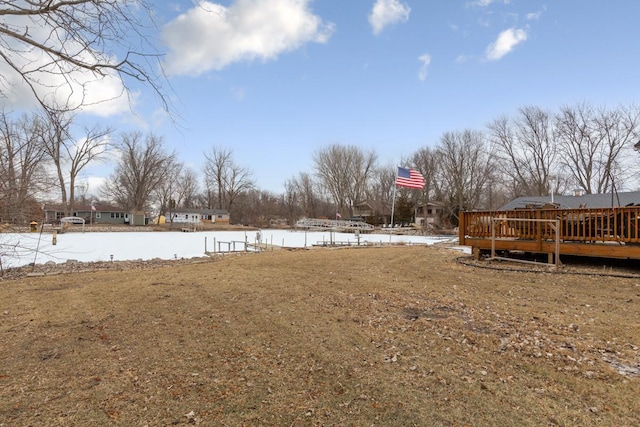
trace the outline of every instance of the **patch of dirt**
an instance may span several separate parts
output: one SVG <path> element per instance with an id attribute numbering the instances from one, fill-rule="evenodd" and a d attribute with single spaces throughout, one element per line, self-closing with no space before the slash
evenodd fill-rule
<path id="1" fill-rule="evenodd" d="M 615 426 L 640 424 L 640 357 L 637 350 L 640 343 L 639 278 L 555 273 L 550 269 L 508 271 L 458 263 L 459 253 L 435 245 L 277 251 L 188 260 L 82 266 L 84 272 L 33 277 L 20 276 L 0 282 L 0 426 L 173 425 L 328 425 L 443 426 L 488 425 L 496 426 L 579 425 Z"/>

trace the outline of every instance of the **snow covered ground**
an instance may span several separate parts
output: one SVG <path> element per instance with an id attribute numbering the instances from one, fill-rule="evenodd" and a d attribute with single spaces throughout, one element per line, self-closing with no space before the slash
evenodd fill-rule
<path id="1" fill-rule="evenodd" d="M 205 244 L 207 252 L 228 251 L 233 248 L 235 242 L 235 250 L 244 250 L 244 242 L 251 244 L 257 243 L 257 232 L 231 231 L 217 231 L 213 232 L 107 232 L 67 233 L 57 235 L 57 245 L 52 245 L 52 235 L 35 233 L 19 234 L 0 234 L 1 257 L 3 268 L 20 266 L 35 262 L 39 264 L 51 261 L 59 263 L 71 259 L 82 261 L 110 261 L 142 259 L 146 260 L 155 258 L 166 259 L 199 257 L 205 255 Z M 266 229 L 260 231 L 262 243 L 291 248 L 301 248 L 331 242 L 357 244 L 358 237 L 351 233 L 312 232 Z M 452 240 L 452 236 L 435 237 L 391 235 L 385 234 L 360 234 L 360 244 L 379 243 L 430 244 L 443 241 Z"/>

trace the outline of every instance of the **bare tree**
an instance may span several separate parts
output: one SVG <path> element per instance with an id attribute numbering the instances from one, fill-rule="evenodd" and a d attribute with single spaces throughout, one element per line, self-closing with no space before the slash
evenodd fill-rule
<path id="1" fill-rule="evenodd" d="M 21 1 L 5 1 L 0 4 L 0 61 L 6 64 L 0 83 L 0 93 L 6 97 L 11 93 L 12 85 L 25 85 L 46 110 L 55 111 L 76 109 L 88 104 L 106 101 L 109 99 L 88 99 L 86 95 L 92 82 L 115 78 L 126 88 L 128 81 L 138 81 L 150 86 L 156 93 L 164 108 L 168 110 L 167 100 L 163 93 L 160 62 L 160 55 L 152 45 L 145 31 L 153 27 L 152 6 L 145 0 L 27 0 Z M 109 95 L 116 98 L 123 94 Z"/>
<path id="2" fill-rule="evenodd" d="M 231 214 L 233 211 L 234 203 L 239 196 L 244 192 L 249 191 L 254 189 L 254 184 L 251 178 L 251 172 L 246 168 L 235 165 L 229 169 L 225 182 L 225 197 L 227 209 Z"/>
<path id="3" fill-rule="evenodd" d="M 62 204 L 65 209 L 65 215 L 70 216 L 74 209 L 76 181 L 78 176 L 83 169 L 91 163 L 100 160 L 111 145 L 109 137 L 113 131 L 109 128 L 97 125 L 84 128 L 82 137 L 77 141 L 71 134 L 71 128 L 74 119 L 73 115 L 62 113 L 44 113 L 41 121 L 47 125 L 42 128 L 40 137 L 42 146 L 55 166 L 61 197 Z"/>
<path id="4" fill-rule="evenodd" d="M 300 172 L 298 176 L 291 179 L 292 186 L 294 187 L 296 192 L 298 201 L 301 207 L 303 215 L 309 218 L 313 218 L 318 216 L 319 195 L 318 194 L 317 184 L 311 175 L 305 172 Z"/>
<path id="5" fill-rule="evenodd" d="M 209 193 L 214 193 L 216 196 L 216 201 L 215 205 L 218 209 L 222 209 L 224 205 L 224 200 L 225 178 L 227 170 L 232 167 L 233 164 L 232 151 L 221 147 L 213 147 L 209 153 L 204 152 L 205 160 L 204 173 Z M 209 207 L 210 208 L 214 206 L 213 202 Z"/>
<path id="6" fill-rule="evenodd" d="M 367 189 L 367 197 L 372 200 L 379 201 L 389 206 L 391 206 L 396 177 L 396 166 L 391 164 L 389 165 L 374 168 L 370 182 L 370 183 Z"/>
<path id="7" fill-rule="evenodd" d="M 0 214 L 3 221 L 23 223 L 31 220 L 36 197 L 38 193 L 47 191 L 52 187 L 45 166 L 45 152 L 41 143 L 40 136 L 45 125 L 35 113 L 29 116 L 25 115 L 15 121 L 8 112 L 1 111 L 0 116 Z"/>
<path id="8" fill-rule="evenodd" d="M 233 159 L 233 154 L 232 150 L 219 147 L 213 147 L 209 153 L 205 153 L 205 163 L 204 170 L 208 191 L 217 194 L 217 209 L 226 209 L 231 213 L 234 203 L 240 194 L 246 191 L 253 189 L 254 185 L 251 177 L 251 173 L 248 169 L 238 166 Z"/>
<path id="9" fill-rule="evenodd" d="M 183 167 L 176 183 L 176 203 L 184 208 L 191 208 L 196 206 L 196 199 L 199 189 L 199 182 L 198 177 L 195 171 L 188 167 Z"/>
<path id="10" fill-rule="evenodd" d="M 437 175 L 439 166 L 439 157 L 437 154 L 436 150 L 429 147 L 423 147 L 414 154 L 412 158 L 412 162 L 415 168 L 421 173 L 424 178 L 425 184 L 422 193 L 423 202 L 428 205 L 433 195 L 435 184 L 435 179 Z"/>
<path id="11" fill-rule="evenodd" d="M 466 130 L 462 132 L 448 132 L 443 135 L 437 148 L 437 154 L 439 158 L 440 167 L 438 171 L 438 192 L 452 218 L 457 221 L 459 210 L 478 209 L 487 184 L 495 170 L 494 156 L 485 140 L 484 134 L 478 131 Z"/>
<path id="12" fill-rule="evenodd" d="M 273 219 L 280 218 L 282 213 L 279 197 L 273 193 L 267 191 L 255 189 L 251 189 L 239 195 L 235 203 L 234 214 L 234 220 L 239 223 L 252 225 L 260 227 L 268 227 Z"/>
<path id="13" fill-rule="evenodd" d="M 195 207 L 198 190 L 197 176 L 193 170 L 176 161 L 168 162 L 165 170 L 166 176 L 155 188 L 152 194 L 158 209 L 158 215 L 166 216 L 169 212 L 169 221 L 173 223 L 172 209 L 179 208 L 191 208 Z"/>
<path id="14" fill-rule="evenodd" d="M 365 197 L 368 184 L 373 174 L 377 156 L 373 151 L 366 152 L 355 146 L 347 146 L 334 144 L 326 148 L 316 151 L 314 155 L 314 161 L 317 175 L 324 186 L 331 195 L 339 213 L 351 216 L 353 212 L 353 205 Z"/>
<path id="15" fill-rule="evenodd" d="M 105 197 L 112 200 L 124 208 L 136 211 L 144 211 L 150 206 L 152 193 L 166 180 L 172 179 L 169 172 L 173 170 L 173 166 L 176 162 L 174 153 L 168 153 L 164 148 L 162 138 L 152 134 L 145 137 L 140 133 L 122 134 L 119 146 L 121 156 L 114 173 L 106 183 L 103 192 Z"/>
<path id="16" fill-rule="evenodd" d="M 75 185 L 75 193 L 74 191 L 75 202 L 82 204 L 88 204 L 87 200 L 89 199 L 90 195 L 88 194 L 89 190 L 89 185 L 88 181 L 84 180 L 78 180 Z"/>
<path id="17" fill-rule="evenodd" d="M 559 148 L 562 153 L 562 164 L 571 176 L 574 185 L 588 194 L 597 193 L 604 193 L 623 186 L 627 178 L 624 172 L 638 170 L 629 165 L 623 165 L 623 155 L 626 150 L 631 150 L 632 144 L 636 142 L 640 134 L 640 110 L 636 107 L 623 107 L 613 110 L 602 108 L 597 110 L 587 103 L 582 103 L 573 107 L 567 106 L 563 107 L 556 118 L 557 139 Z"/>
<path id="18" fill-rule="evenodd" d="M 299 193 L 299 189 L 295 179 L 287 179 L 284 185 L 285 191 L 282 197 L 282 204 L 285 209 L 289 226 L 293 227 L 301 212 L 301 194 Z"/>
<path id="19" fill-rule="evenodd" d="M 173 208 L 179 207 L 180 203 L 177 195 L 178 193 L 177 188 L 183 169 L 183 165 L 175 160 L 166 163 L 164 173 L 167 177 L 161 180 L 153 189 L 151 194 L 157 206 L 158 211 L 158 215 L 166 215 Z M 170 221 L 173 222 L 173 217 L 170 217 Z"/>
<path id="20" fill-rule="evenodd" d="M 502 172 L 511 181 L 509 186 L 513 192 L 514 197 L 525 195 L 532 196 L 537 196 L 549 194 L 550 177 L 557 168 L 557 154 L 556 145 L 553 139 L 553 124 L 549 113 L 537 107 L 525 107 L 520 109 L 517 118 L 511 119 L 505 116 L 498 118 L 489 124 L 490 138 L 497 148 L 502 161 Z"/>

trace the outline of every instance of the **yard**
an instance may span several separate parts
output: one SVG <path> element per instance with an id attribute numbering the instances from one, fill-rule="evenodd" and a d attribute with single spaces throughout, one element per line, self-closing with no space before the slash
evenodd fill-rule
<path id="1" fill-rule="evenodd" d="M 640 276 L 633 271 L 611 277 L 609 267 L 566 266 L 561 274 L 545 269 L 530 272 L 488 269 L 456 262 L 463 254 L 436 245 L 327 249 L 299 249 L 250 254 L 217 256 L 208 261 L 154 264 L 155 268 L 99 271 L 0 281 L 0 426 L 46 425 L 51 426 L 269 425 L 492 426 L 628 426 L 640 424 L 640 310 Z"/>

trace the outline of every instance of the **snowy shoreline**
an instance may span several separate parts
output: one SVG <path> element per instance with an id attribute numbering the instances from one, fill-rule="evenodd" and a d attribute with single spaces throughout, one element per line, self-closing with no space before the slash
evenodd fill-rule
<path id="1" fill-rule="evenodd" d="M 28 233 L 10 233 L 0 234 L 0 256 L 4 268 L 19 267 L 33 263 L 40 264 L 48 262 L 62 263 L 72 259 L 81 262 L 142 260 L 161 259 L 165 260 L 202 257 L 208 252 L 226 252 L 234 246 L 238 250 L 244 250 L 245 244 L 254 245 L 260 240 L 264 244 L 288 248 L 302 248 L 335 243 L 339 245 L 408 244 L 423 244 L 427 245 L 452 240 L 455 236 L 425 236 L 378 234 L 362 234 L 307 231 L 299 231 L 264 229 L 253 231 L 206 231 L 185 233 L 175 232 L 118 232 L 64 233 L 56 236 L 57 241 L 54 246 L 52 234 Z"/>

